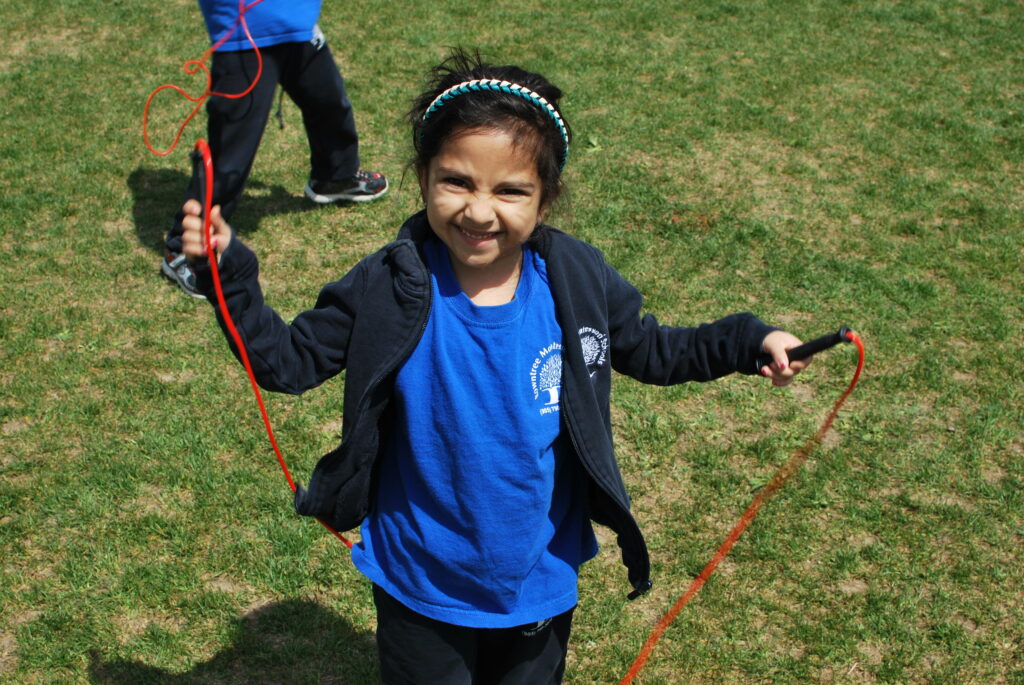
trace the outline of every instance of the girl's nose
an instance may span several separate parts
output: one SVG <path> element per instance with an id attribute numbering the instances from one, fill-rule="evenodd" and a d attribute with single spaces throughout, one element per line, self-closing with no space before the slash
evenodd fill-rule
<path id="1" fill-rule="evenodd" d="M 468 219 L 474 223 L 482 226 L 488 225 L 494 221 L 496 217 L 492 203 L 492 199 L 488 196 L 479 196 L 474 194 L 468 199 L 465 214 Z"/>

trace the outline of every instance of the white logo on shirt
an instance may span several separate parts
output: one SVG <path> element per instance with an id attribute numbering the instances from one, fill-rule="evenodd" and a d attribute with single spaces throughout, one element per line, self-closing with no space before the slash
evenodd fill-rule
<path id="1" fill-rule="evenodd" d="M 322 49 L 326 43 L 326 38 L 318 24 L 315 24 L 312 31 L 312 37 L 310 42 L 314 47 L 317 52 Z"/>
<path id="2" fill-rule="evenodd" d="M 592 379 L 598 369 L 605 366 L 608 348 L 608 339 L 607 335 L 591 327 L 583 327 L 579 329 L 579 334 L 585 362 Z"/>
<path id="3" fill-rule="evenodd" d="M 540 350 L 531 367 L 530 377 L 534 400 L 542 399 L 545 405 L 538 411 L 542 415 L 559 411 L 559 402 L 562 374 L 562 366 L 561 343 L 554 342 Z"/>

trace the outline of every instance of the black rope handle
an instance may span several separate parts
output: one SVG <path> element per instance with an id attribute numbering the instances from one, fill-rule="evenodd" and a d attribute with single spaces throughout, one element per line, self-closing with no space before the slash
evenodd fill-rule
<path id="1" fill-rule="evenodd" d="M 847 326 L 841 326 L 837 332 L 814 339 L 787 351 L 787 355 L 790 361 L 802 360 L 842 342 L 852 342 L 852 332 Z M 764 353 L 756 358 L 756 369 L 760 372 L 763 367 L 768 366 L 774 361 L 771 355 Z"/>

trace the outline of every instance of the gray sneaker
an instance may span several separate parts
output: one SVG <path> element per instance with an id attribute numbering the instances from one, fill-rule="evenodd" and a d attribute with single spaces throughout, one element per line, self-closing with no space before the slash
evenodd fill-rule
<path id="1" fill-rule="evenodd" d="M 345 180 L 333 182 L 323 182 L 311 179 L 304 189 L 305 195 L 314 202 L 320 204 L 327 204 L 341 201 L 356 202 L 363 202 L 375 200 L 385 194 L 388 189 L 388 182 L 385 176 L 379 173 L 360 170 L 352 177 Z"/>
<path id="2" fill-rule="evenodd" d="M 163 260 L 161 266 L 161 271 L 164 276 L 178 285 L 186 294 L 198 299 L 206 299 L 205 295 L 197 290 L 195 276 L 187 261 L 186 256 L 182 254 L 168 253 Z"/>

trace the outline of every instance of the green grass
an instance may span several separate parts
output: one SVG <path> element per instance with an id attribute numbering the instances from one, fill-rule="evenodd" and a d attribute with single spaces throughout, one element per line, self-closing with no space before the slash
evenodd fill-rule
<path id="1" fill-rule="evenodd" d="M 383 3 L 364 13 L 326 2 L 322 21 L 355 103 L 366 165 L 390 174 L 394 193 L 367 207 L 317 209 L 301 199 L 307 153 L 297 109 L 284 103 L 285 130 L 268 127 L 250 186 L 233 223 L 263 259 L 263 282 L 271 302 L 288 317 L 310 305 L 317 289 L 388 238 L 418 203 L 415 183 L 401 177 L 410 152 L 403 115 L 427 68 L 457 43 L 544 73 L 565 89 L 564 110 L 577 135 L 567 172 L 571 195 L 554 222 L 602 248 L 664 322 L 688 324 L 747 309 L 808 339 L 848 323 L 868 345 L 865 377 L 828 436 L 795 479 L 774 498 L 662 640 L 639 680 L 653 683 L 1024 683 L 1024 423 L 1021 419 L 1024 180 L 1024 6 L 1016 0 L 648 3 L 567 1 L 469 4 L 444 1 Z M 242 371 L 231 359 L 207 305 L 189 300 L 157 275 L 162 235 L 186 185 L 188 146 L 204 132 L 201 115 L 175 154 L 157 158 L 143 148 L 139 124 L 146 95 L 163 82 L 194 84 L 179 68 L 207 47 L 198 11 L 191 0 L 160 3 L 32 0 L 0 6 L 6 38 L 0 66 L 0 228 L 0 681 L 15 683 L 367 683 L 376 680 L 372 601 L 346 550 L 314 523 L 292 515 L 289 493 L 266 441 Z M 621 463 L 652 551 L 656 585 L 649 597 L 630 603 L 614 543 L 604 532 L 602 554 L 584 568 L 567 681 L 618 682 L 656 621 L 704 565 L 757 489 L 813 432 L 853 372 L 853 350 L 828 351 L 789 391 L 739 376 L 708 385 L 655 388 L 617 379 L 613 406 Z M 285 456 L 300 483 L 339 436 L 340 381 L 300 398 L 266 398 Z M 156 102 L 154 138 L 165 146 L 184 103 L 171 96 Z"/>

